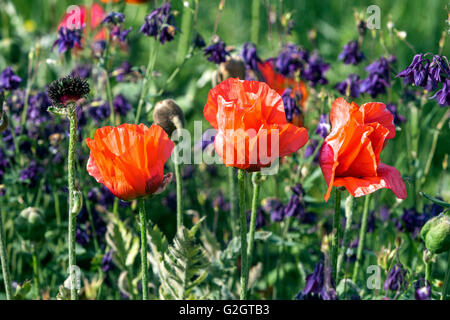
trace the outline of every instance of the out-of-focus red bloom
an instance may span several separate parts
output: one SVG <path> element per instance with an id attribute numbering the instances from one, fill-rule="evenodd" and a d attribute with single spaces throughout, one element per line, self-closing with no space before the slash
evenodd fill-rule
<path id="1" fill-rule="evenodd" d="M 95 3 L 89 8 L 82 5 L 78 6 L 80 9 L 79 15 L 76 10 L 65 14 L 62 18 L 58 26 L 58 29 L 63 26 L 70 29 L 81 27 L 81 28 L 86 27 L 86 22 L 89 21 L 89 27 L 93 30 L 100 26 L 102 20 L 106 14 L 100 4 Z M 94 35 L 94 40 L 106 40 L 106 31 L 103 27 Z"/>
<path id="2" fill-rule="evenodd" d="M 269 167 L 275 159 L 295 152 L 308 142 L 308 134 L 305 128 L 297 127 L 287 122 L 281 96 L 264 82 L 240 80 L 236 78 L 229 78 L 218 85 L 209 92 L 208 99 L 203 112 L 206 119 L 218 132 L 215 138 L 215 148 L 217 153 L 222 159 L 225 165 L 235 167 L 249 171 L 258 171 L 264 167 Z"/>
<path id="3" fill-rule="evenodd" d="M 126 3 L 133 4 L 142 4 L 150 1 L 148 0 L 125 0 Z M 110 0 L 101 0 L 101 2 L 106 3 L 108 3 L 112 1 Z M 113 0 L 113 2 L 118 2 L 118 0 Z"/>
<path id="4" fill-rule="evenodd" d="M 282 95 L 286 88 L 292 88 L 292 97 L 296 98 L 299 97 L 301 99 L 296 102 L 301 106 L 303 106 L 308 96 L 306 86 L 303 81 L 297 81 L 293 78 L 286 77 L 277 72 L 274 67 L 273 59 L 268 59 L 262 63 L 258 63 L 258 69 L 267 84 L 279 94 Z"/>
<path id="5" fill-rule="evenodd" d="M 400 173 L 396 168 L 380 163 L 380 154 L 387 139 L 395 138 L 395 127 L 393 123 L 393 115 L 388 111 L 383 103 L 372 102 L 364 104 L 360 107 L 354 103 L 349 104 L 342 98 L 338 98 L 333 103 L 330 115 L 332 130 L 325 140 L 320 151 L 319 161 L 328 189 L 325 195 L 325 200 L 328 201 L 332 187 L 344 187 L 355 197 L 369 194 L 381 188 L 390 188 L 398 198 L 405 199 L 407 195 L 405 186 Z"/>
<path id="6" fill-rule="evenodd" d="M 172 177 L 171 173 L 164 175 L 164 165 L 171 155 L 174 145 L 162 128 L 154 124 L 149 128 L 144 125 L 124 124 L 117 127 L 111 127 L 107 126 L 96 130 L 94 139 L 85 139 L 90 151 L 90 155 L 87 165 L 87 172 L 100 183 L 104 184 L 114 195 L 124 200 L 131 200 L 163 191 Z"/>

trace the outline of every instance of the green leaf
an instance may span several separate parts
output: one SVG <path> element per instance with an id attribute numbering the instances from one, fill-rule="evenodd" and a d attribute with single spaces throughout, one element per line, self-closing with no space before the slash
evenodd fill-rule
<path id="1" fill-rule="evenodd" d="M 450 203 L 448 203 L 444 201 L 438 199 L 427 194 L 423 192 L 420 192 L 420 195 L 424 197 L 434 203 L 446 208 L 450 208 Z"/>

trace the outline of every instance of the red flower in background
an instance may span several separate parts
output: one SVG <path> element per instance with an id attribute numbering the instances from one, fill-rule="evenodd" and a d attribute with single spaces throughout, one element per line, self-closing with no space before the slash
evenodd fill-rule
<path id="1" fill-rule="evenodd" d="M 170 158 L 174 145 L 162 128 L 157 125 L 153 125 L 149 128 L 144 125 L 123 124 L 117 127 L 111 127 L 107 126 L 96 130 L 94 139 L 85 139 L 90 151 L 90 155 L 87 165 L 87 172 L 100 183 L 104 184 L 114 195 L 124 200 L 130 200 L 161 192 L 170 181 L 172 176 L 171 172 L 164 176 L 164 164 Z"/>
<path id="2" fill-rule="evenodd" d="M 150 1 L 148 0 L 125 0 L 126 3 L 133 4 L 142 4 Z M 111 2 L 111 0 L 100 0 L 102 1 L 100 2 L 107 3 Z M 113 0 L 113 2 L 117 2 L 120 0 Z"/>
<path id="3" fill-rule="evenodd" d="M 74 10 L 70 12 L 65 14 L 58 25 L 58 29 L 61 27 L 65 27 L 69 29 L 86 27 L 86 23 L 88 20 L 90 29 L 94 30 L 99 27 L 105 15 L 105 13 L 101 5 L 95 3 L 89 8 L 82 5 L 78 6 L 80 9 L 80 11 Z M 94 35 L 94 40 L 102 40 L 106 39 L 106 31 L 103 27 Z"/>
<path id="4" fill-rule="evenodd" d="M 380 154 L 387 139 L 395 138 L 395 127 L 393 123 L 393 115 L 388 111 L 383 103 L 367 103 L 359 107 L 354 103 L 349 104 L 342 98 L 338 98 L 333 103 L 330 115 L 332 130 L 325 140 L 320 151 L 319 161 L 328 189 L 325 195 L 325 200 L 328 201 L 332 187 L 345 187 L 352 196 L 357 197 L 369 194 L 381 188 L 390 188 L 398 198 L 405 199 L 407 195 L 405 186 L 400 173 L 396 168 L 380 163 Z"/>
<path id="5" fill-rule="evenodd" d="M 203 112 L 206 119 L 218 132 L 215 138 L 215 148 L 218 155 L 222 158 L 225 165 L 235 167 L 249 171 L 258 171 L 264 167 L 269 167 L 275 159 L 295 152 L 308 142 L 308 134 L 305 128 L 297 127 L 287 122 L 284 110 L 284 106 L 280 95 L 266 84 L 261 82 L 240 80 L 236 78 L 230 78 L 219 84 L 209 92 L 208 99 Z M 277 139 L 278 153 L 274 154 L 272 150 L 272 138 Z"/>

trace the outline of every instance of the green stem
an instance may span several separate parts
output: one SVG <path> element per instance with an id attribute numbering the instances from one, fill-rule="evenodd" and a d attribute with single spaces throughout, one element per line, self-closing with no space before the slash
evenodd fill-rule
<path id="1" fill-rule="evenodd" d="M 5 242 L 3 226 L 1 212 L 0 215 L 0 260 L 2 268 L 3 278 L 7 300 L 11 300 L 13 298 L 11 281 L 9 267 L 7 258 Z"/>
<path id="2" fill-rule="evenodd" d="M 148 289 L 147 266 L 147 217 L 145 209 L 145 199 L 138 199 L 139 211 L 140 220 L 141 244 L 141 266 L 142 288 L 142 292 L 143 300 L 148 300 Z"/>
<path id="3" fill-rule="evenodd" d="M 447 295 L 450 279 L 450 251 L 448 252 L 447 269 L 444 282 L 442 291 L 441 300 L 447 300 Z"/>
<path id="4" fill-rule="evenodd" d="M 240 169 L 238 174 L 239 192 L 240 226 L 241 252 L 241 277 L 240 300 L 247 300 L 248 269 L 247 246 L 247 222 L 245 206 L 245 171 Z"/>
<path id="5" fill-rule="evenodd" d="M 32 260 L 33 272 L 33 276 L 34 284 L 37 295 L 37 296 L 40 300 L 42 297 L 40 291 L 39 272 L 39 264 L 35 245 L 33 245 L 32 252 Z"/>
<path id="6" fill-rule="evenodd" d="M 177 64 L 180 64 L 183 60 L 186 53 L 187 53 L 192 33 L 193 19 L 192 1 L 187 1 L 188 6 L 184 6 L 183 11 L 181 25 L 181 30 L 183 30 L 180 36 L 177 53 Z"/>
<path id="7" fill-rule="evenodd" d="M 237 199 L 236 191 L 234 173 L 234 167 L 228 167 L 227 170 L 228 174 L 228 178 L 230 203 L 230 219 L 233 238 L 237 236 L 237 228 L 236 221 L 237 217 L 236 206 L 236 197 Z"/>
<path id="8" fill-rule="evenodd" d="M 365 244 L 365 236 L 367 231 L 368 217 L 369 208 L 370 200 L 370 194 L 365 196 L 365 200 L 364 205 L 361 225 L 360 232 L 359 241 L 357 251 L 357 256 L 352 278 L 353 282 L 356 282 L 358 276 L 359 270 L 362 260 L 362 255 Z"/>
<path id="9" fill-rule="evenodd" d="M 253 42 L 256 46 L 258 43 L 258 36 L 261 30 L 260 29 L 260 0 L 253 0 L 252 3 L 252 9 L 251 30 L 251 42 Z"/>
<path id="10" fill-rule="evenodd" d="M 332 254 L 332 268 L 334 273 L 335 271 L 335 278 L 336 280 L 337 270 L 337 259 L 339 250 L 339 246 L 340 226 L 341 225 L 340 218 L 340 209 L 341 195 L 341 191 L 337 188 L 335 188 L 335 203 L 333 221 L 333 231 Z"/>
<path id="11" fill-rule="evenodd" d="M 68 229 L 69 255 L 69 265 L 71 285 L 70 287 L 71 295 L 71 300 L 78 300 L 78 295 L 76 285 L 76 264 L 75 243 L 76 221 L 76 217 L 77 213 L 72 213 L 75 189 L 75 158 L 77 138 L 77 118 L 75 105 L 69 105 L 70 110 L 68 116 L 70 123 L 69 143 L 68 158 L 68 178 L 69 200 L 69 211 L 68 216 L 69 220 Z"/>
<path id="12" fill-rule="evenodd" d="M 110 110 L 110 118 L 111 126 L 114 126 L 115 124 L 115 116 L 113 102 L 113 97 L 112 92 L 109 75 L 108 71 L 105 68 L 106 84 L 106 93 Z"/>
<path id="13" fill-rule="evenodd" d="M 142 83 L 142 88 L 139 100 L 138 105 L 137 111 L 135 119 L 135 123 L 138 123 L 139 121 L 142 108 L 145 98 L 148 94 L 150 78 L 152 75 L 156 60 L 157 53 L 158 49 L 159 46 L 157 41 L 154 41 L 150 40 L 150 45 L 151 47 L 149 51 L 149 58 L 145 76 Z"/>
<path id="14" fill-rule="evenodd" d="M 179 158 L 176 152 L 174 153 L 175 157 L 174 165 L 175 169 L 176 185 L 177 207 L 177 232 L 183 225 L 183 209 L 182 188 L 182 183 L 181 167 L 181 163 L 179 163 Z"/>
<path id="15" fill-rule="evenodd" d="M 343 263 L 346 250 L 346 246 L 348 242 L 350 231 L 350 230 L 352 223 L 353 211 L 353 207 L 354 199 L 352 195 L 349 195 L 346 200 L 345 205 L 345 210 L 346 222 L 343 237 L 343 247 L 338 256 L 336 274 L 336 282 L 338 285 L 339 281 L 339 277 L 341 268 Z"/>
<path id="16" fill-rule="evenodd" d="M 261 176 L 259 172 L 255 172 L 252 177 L 253 191 L 252 203 L 251 210 L 251 215 L 248 245 L 248 258 L 247 279 L 249 276 L 249 272 L 250 266 L 252 262 L 252 258 L 254 247 L 254 240 L 256 225 L 256 221 L 258 201 L 260 190 L 260 176 Z"/>

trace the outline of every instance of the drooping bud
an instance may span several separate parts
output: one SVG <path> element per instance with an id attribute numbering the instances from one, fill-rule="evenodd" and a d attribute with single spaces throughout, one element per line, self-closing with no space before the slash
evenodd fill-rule
<path id="1" fill-rule="evenodd" d="M 81 79 L 79 76 L 72 76 L 70 75 L 54 81 L 49 85 L 48 90 L 48 95 L 52 102 L 55 107 L 63 107 L 72 102 L 73 103 L 86 96 L 90 91 L 89 85 L 86 80 Z"/>
<path id="2" fill-rule="evenodd" d="M 421 237 L 425 243 L 426 248 L 432 253 L 437 254 L 449 251 L 450 249 L 450 216 L 442 214 L 429 220 L 423 227 L 420 233 Z"/>
<path id="3" fill-rule="evenodd" d="M 16 219 L 17 230 L 24 239 L 34 241 L 38 241 L 42 239 L 44 234 L 45 223 L 42 212 L 40 209 L 33 207 L 28 207 L 20 212 L 19 216 Z"/>
<path id="4" fill-rule="evenodd" d="M 232 57 L 226 61 L 221 63 L 218 70 L 216 74 L 216 84 L 217 84 L 229 78 L 238 78 L 242 80 L 245 80 L 246 68 L 244 62 L 240 57 Z"/>
<path id="5" fill-rule="evenodd" d="M 182 129 L 184 126 L 184 117 L 182 109 L 176 104 L 174 100 L 170 99 L 166 99 L 156 103 L 153 114 L 154 121 L 157 125 L 161 126 L 164 130 L 170 137 L 176 129 Z"/>

